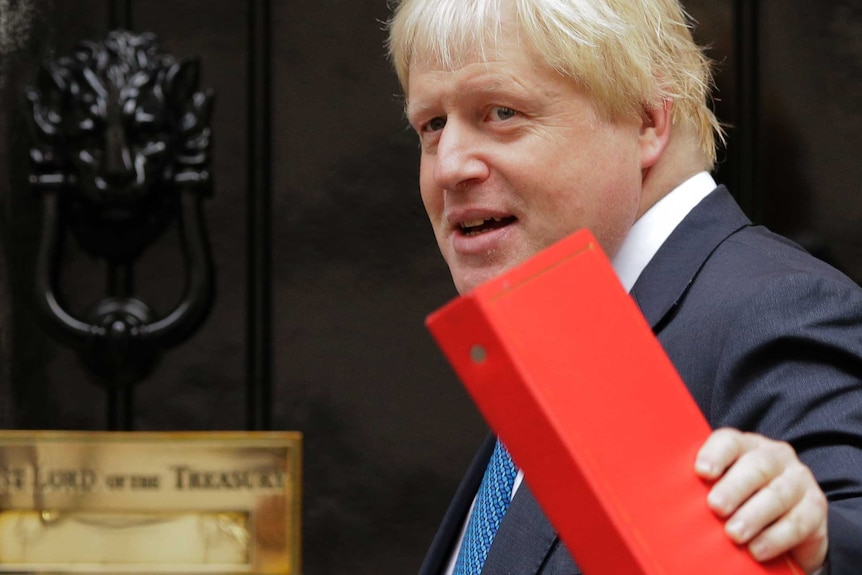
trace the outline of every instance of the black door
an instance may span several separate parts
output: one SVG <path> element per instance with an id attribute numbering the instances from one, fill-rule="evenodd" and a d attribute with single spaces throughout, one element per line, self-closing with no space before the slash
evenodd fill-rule
<path id="1" fill-rule="evenodd" d="M 397 83 L 384 55 L 386 0 L 122 0 L 0 0 L 7 29 L 0 80 L 0 197 L 4 271 L 1 275 L 0 335 L 4 352 L 0 385 L 0 426 L 9 428 L 96 429 L 125 426 L 140 430 L 292 429 L 305 433 L 304 492 L 304 572 L 308 574 L 397 574 L 415 571 L 459 477 L 484 433 L 484 425 L 423 328 L 424 316 L 455 295 L 417 194 L 418 147 L 402 116 Z M 126 395 L 108 391 L 85 370 L 74 351 L 49 337 L 31 312 L 35 255 L 41 223 L 41 208 L 28 183 L 28 130 L 21 92 L 34 82 L 40 63 L 68 53 L 80 40 L 101 40 L 116 27 L 156 33 L 163 50 L 177 58 L 200 58 L 202 87 L 214 90 L 212 196 L 204 205 L 215 268 L 216 295 L 210 315 L 196 334 L 164 355 L 153 373 Z M 856 192 L 862 177 L 862 82 L 862 6 L 854 0 L 690 0 L 686 5 L 699 24 L 697 36 L 718 64 L 717 110 L 729 125 L 730 152 L 724 154 L 716 178 L 729 184 L 752 216 L 808 244 L 858 279 L 862 278 L 862 196 Z M 136 262 L 135 291 L 157 310 L 169 310 L 184 289 L 177 229 L 170 229 Z M 81 310 L 105 290 L 105 265 L 68 241 L 59 280 L 68 306 Z"/>

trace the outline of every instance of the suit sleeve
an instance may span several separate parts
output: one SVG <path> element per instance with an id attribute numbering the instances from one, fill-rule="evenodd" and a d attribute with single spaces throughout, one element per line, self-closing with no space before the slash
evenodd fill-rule
<path id="1" fill-rule="evenodd" d="M 716 426 L 730 426 L 787 441 L 793 445 L 802 461 L 810 467 L 830 502 L 828 518 L 830 575 L 858 575 L 862 570 L 862 290 L 838 274 L 822 275 L 799 272 L 766 279 L 746 294 L 737 297 L 723 319 L 726 328 L 720 340 L 713 342 L 720 347 L 707 417 Z"/>

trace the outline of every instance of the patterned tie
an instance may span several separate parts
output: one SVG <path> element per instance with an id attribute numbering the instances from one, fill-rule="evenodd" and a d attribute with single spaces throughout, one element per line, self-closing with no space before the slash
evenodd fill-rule
<path id="1" fill-rule="evenodd" d="M 517 470 L 508 452 L 498 439 L 477 494 L 475 503 L 456 562 L 453 575 L 479 575 L 496 532 L 510 504 L 511 493 L 517 473 Z"/>

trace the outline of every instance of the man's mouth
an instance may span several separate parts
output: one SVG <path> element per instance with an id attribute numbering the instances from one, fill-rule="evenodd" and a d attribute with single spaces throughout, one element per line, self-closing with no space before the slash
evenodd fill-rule
<path id="1" fill-rule="evenodd" d="M 516 218 L 512 215 L 507 217 L 495 217 L 484 219 L 476 219 L 463 222 L 459 224 L 459 228 L 463 234 L 469 237 L 478 235 L 486 232 L 504 227 L 514 222 Z"/>

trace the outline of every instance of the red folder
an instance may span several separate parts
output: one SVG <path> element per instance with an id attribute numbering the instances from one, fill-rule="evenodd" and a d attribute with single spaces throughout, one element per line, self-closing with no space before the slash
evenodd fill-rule
<path id="1" fill-rule="evenodd" d="M 440 309 L 427 318 L 428 327 L 489 424 L 505 443 L 538 501 L 584 572 L 590 575 L 708 575 L 803 574 L 802 570 L 787 556 L 761 565 L 725 535 L 723 523 L 705 504 L 709 486 L 694 474 L 695 455 L 712 431 L 632 299 L 624 291 L 592 234 L 582 230 Z"/>

